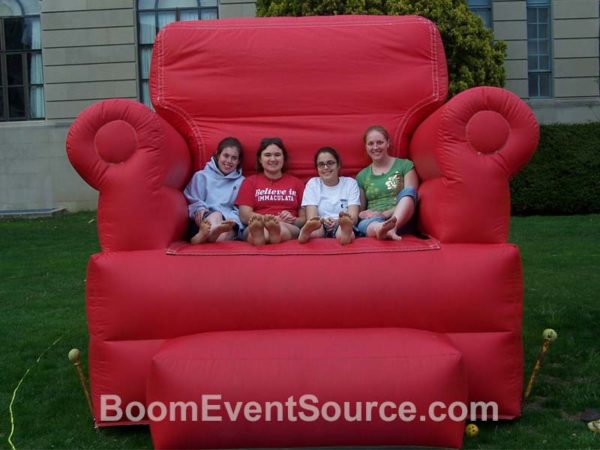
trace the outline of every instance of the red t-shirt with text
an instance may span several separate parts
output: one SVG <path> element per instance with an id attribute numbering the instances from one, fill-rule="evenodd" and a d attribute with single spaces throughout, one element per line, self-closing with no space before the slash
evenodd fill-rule
<path id="1" fill-rule="evenodd" d="M 246 178 L 242 184 L 236 200 L 236 204 L 252 207 L 254 212 L 258 214 L 269 214 L 276 215 L 285 210 L 297 217 L 301 204 L 301 200 L 303 195 L 304 185 L 301 180 L 293 176 L 284 173 L 282 177 L 276 180 L 268 179 L 264 174 L 260 173 Z"/>

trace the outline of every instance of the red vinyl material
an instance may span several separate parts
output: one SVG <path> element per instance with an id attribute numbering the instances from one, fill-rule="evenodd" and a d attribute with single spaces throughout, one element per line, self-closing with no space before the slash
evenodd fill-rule
<path id="1" fill-rule="evenodd" d="M 146 365 L 128 368 L 129 360 L 121 348 L 136 345 L 147 355 L 147 345 L 153 346 L 156 341 L 209 331 L 266 329 L 407 327 L 449 334 L 463 355 L 470 385 L 470 401 L 489 399 L 497 402 L 502 417 L 519 416 L 523 365 L 521 343 L 522 275 L 518 248 L 509 244 L 478 245 L 472 244 L 448 244 L 426 251 L 353 253 L 350 245 L 345 247 L 346 253 L 322 255 L 296 242 L 289 242 L 289 255 L 266 256 L 259 253 L 230 256 L 228 248 L 219 256 L 170 256 L 163 251 L 105 252 L 93 256 L 88 269 L 87 311 L 90 334 L 95 345 L 90 354 L 92 360 L 104 361 L 115 354 L 114 364 L 103 365 L 103 370 L 91 373 L 92 392 L 97 406 L 100 394 L 127 391 L 121 380 L 130 379 L 138 394 L 148 374 Z M 247 244 L 239 242 L 230 244 L 244 248 Z M 141 402 L 145 398 L 128 396 Z M 261 288 L 252 285 L 259 280 Z"/>
<path id="2" fill-rule="evenodd" d="M 410 144 L 410 158 L 414 161 L 422 183 L 419 191 L 421 198 L 419 221 L 422 231 L 432 235 L 445 242 L 469 242 L 492 243 L 505 242 L 508 238 L 510 215 L 510 193 L 508 181 L 528 162 L 537 146 L 539 135 L 538 125 L 533 114 L 516 95 L 500 88 L 482 87 L 466 91 L 456 96 L 430 116 L 418 127 Z"/>
<path id="3" fill-rule="evenodd" d="M 538 142 L 538 125 L 526 104 L 506 90 L 485 87 L 468 90 L 446 102 L 447 80 L 445 56 L 438 31 L 432 23 L 420 17 L 334 16 L 328 17 L 241 19 L 174 23 L 164 28 L 156 39 L 151 72 L 151 94 L 156 112 L 131 100 L 106 100 L 89 107 L 74 121 L 67 138 L 67 154 L 77 172 L 99 192 L 98 221 L 101 252 L 91 257 L 88 268 L 86 296 L 90 344 L 89 366 L 95 413 L 99 419 L 101 395 L 118 394 L 126 401 L 145 402 L 145 385 L 153 355 L 166 340 L 204 332 L 294 329 L 413 328 L 446 334 L 463 356 L 470 400 L 498 401 L 500 417 L 511 418 L 520 415 L 523 369 L 521 331 L 523 291 L 519 249 L 506 243 L 510 216 L 509 178 L 528 162 Z M 281 136 L 289 148 L 289 173 L 305 179 L 316 174 L 312 160 L 319 146 L 336 146 L 344 163 L 344 175 L 353 176 L 368 163 L 362 140 L 366 127 L 380 123 L 391 131 L 394 155 L 412 158 L 421 181 L 418 225 L 431 239 L 408 238 L 400 243 L 362 239 L 342 248 L 335 241 L 315 240 L 303 246 L 295 242 L 259 249 L 240 241 L 191 248 L 182 243 L 188 219 L 183 189 L 194 171 L 203 165 L 222 137 L 236 135 L 246 148 L 244 174 L 250 174 L 260 137 Z"/>
<path id="4" fill-rule="evenodd" d="M 70 128 L 66 143 L 68 157 L 77 171 L 85 181 L 100 192 L 98 203 L 98 226 L 100 245 L 104 251 L 130 250 L 164 248 L 174 240 L 182 236 L 187 226 L 187 204 L 182 191 L 191 176 L 190 154 L 185 141 L 170 124 L 143 105 L 127 100 L 105 100 L 89 107 L 81 113 Z"/>
<path id="5" fill-rule="evenodd" d="M 150 85 L 152 101 L 157 111 L 178 129 L 192 145 L 197 166 L 203 165 L 223 137 L 235 135 L 253 152 L 264 135 L 280 136 L 293 154 L 288 166 L 299 177 L 314 176 L 313 155 L 319 146 L 328 145 L 342 150 L 345 170 L 353 175 L 367 164 L 362 138 L 365 128 L 375 123 L 387 127 L 398 146 L 394 149 L 397 155 L 407 155 L 406 141 L 416 124 L 442 104 L 447 94 L 447 73 L 443 48 L 438 30 L 432 23 L 420 17 L 340 16 L 264 19 L 231 19 L 215 21 L 173 23 L 163 29 L 155 41 Z M 253 170 L 253 158 L 246 158 L 244 170 Z"/>
<path id="6" fill-rule="evenodd" d="M 175 339 L 165 344 L 154 358 L 148 384 L 148 404 L 159 402 L 167 407 L 176 402 L 190 402 L 199 406 L 195 421 L 189 408 L 184 419 L 179 413 L 151 423 L 152 439 L 156 449 L 271 447 L 299 447 L 401 445 L 461 448 L 465 421 L 447 419 L 438 422 L 433 419 L 444 409 L 428 411 L 435 401 L 448 407 L 455 402 L 467 403 L 467 385 L 460 354 L 444 335 L 414 330 L 384 328 L 345 330 L 283 330 L 207 333 Z M 410 414 L 391 420 L 392 405 L 383 410 L 382 418 L 374 408 L 371 420 L 367 419 L 366 402 L 402 404 L 409 401 L 415 416 Z M 210 405 L 221 409 L 202 413 L 202 396 L 213 396 Z M 271 420 L 266 420 L 267 402 L 278 402 L 285 406 L 280 412 L 273 406 Z M 239 406 L 237 415 L 229 416 L 223 402 Z M 260 414 L 249 415 L 244 412 L 250 401 Z M 340 406 L 341 419 L 335 420 L 335 405 L 324 407 L 328 401 Z M 352 406 L 346 411 L 355 420 L 343 420 L 344 403 Z M 304 407 L 303 400 L 314 409 Z M 221 421 L 205 420 L 220 417 Z"/>

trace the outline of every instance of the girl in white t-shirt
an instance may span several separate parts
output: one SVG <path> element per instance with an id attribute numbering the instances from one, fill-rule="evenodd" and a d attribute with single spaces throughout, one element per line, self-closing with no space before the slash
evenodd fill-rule
<path id="1" fill-rule="evenodd" d="M 307 242 L 310 238 L 329 237 L 334 237 L 343 245 L 350 243 L 354 238 L 353 226 L 357 223 L 360 206 L 360 191 L 357 183 L 353 178 L 339 176 L 341 165 L 340 158 L 336 150 L 331 147 L 323 147 L 316 152 L 314 160 L 319 177 L 311 178 L 306 185 L 303 196 L 302 205 L 306 210 L 307 223 L 301 229 L 298 239 L 301 243 Z"/>

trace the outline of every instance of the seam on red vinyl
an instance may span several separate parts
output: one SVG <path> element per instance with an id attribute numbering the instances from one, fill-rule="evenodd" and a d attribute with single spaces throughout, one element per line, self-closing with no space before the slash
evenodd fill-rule
<path id="1" fill-rule="evenodd" d="M 200 129 L 192 119 L 190 115 L 184 110 L 168 102 L 164 101 L 163 91 L 164 79 L 164 53 L 162 50 L 165 46 L 166 37 L 172 29 L 165 29 L 162 39 L 162 43 L 158 57 L 159 61 L 159 86 L 158 105 L 163 109 L 171 111 L 175 114 L 180 116 L 189 127 L 199 148 L 201 155 L 197 155 L 202 159 L 206 157 L 206 149 L 201 134 Z"/>
<path id="2" fill-rule="evenodd" d="M 447 357 L 453 360 L 460 359 L 462 356 L 457 349 L 455 352 L 416 354 L 408 354 L 404 356 L 393 355 L 387 356 L 349 356 L 343 355 L 338 358 L 331 355 L 327 355 L 318 357 L 309 355 L 304 356 L 278 356 L 270 357 L 266 356 L 260 357 L 254 356 L 242 357 L 238 356 L 226 357 L 215 357 L 207 356 L 201 357 L 174 355 L 175 356 L 164 356 L 159 353 L 156 358 L 157 362 L 169 360 L 177 362 L 190 361 L 311 361 L 366 360 L 398 360 Z"/>
<path id="3" fill-rule="evenodd" d="M 267 25 L 245 25 L 241 26 L 238 22 L 233 24 L 220 22 L 219 25 L 211 26 L 202 24 L 202 30 L 221 30 L 225 29 L 229 30 L 240 29 L 262 29 L 285 28 L 337 28 L 361 26 L 375 26 L 379 27 L 384 26 L 394 26 L 399 24 L 400 22 L 393 19 L 385 19 L 380 22 L 373 22 L 368 19 L 364 22 L 333 23 L 317 22 L 302 22 L 294 20 L 280 20 L 279 23 L 271 23 Z M 184 29 L 198 26 L 191 21 L 181 21 L 176 23 L 170 27 L 171 29 L 178 28 Z M 404 20 L 401 22 L 410 24 L 427 22 L 426 20 L 420 17 L 415 17 L 408 20 Z M 388 20 L 386 23 L 384 20 Z"/>
<path id="4" fill-rule="evenodd" d="M 105 344 L 136 343 L 143 342 L 163 341 L 157 353 L 165 342 L 176 340 L 183 339 L 200 334 L 251 332 L 257 330 L 249 329 L 240 329 L 230 328 L 217 330 L 213 329 L 207 330 L 200 330 L 191 334 L 185 335 L 170 335 L 165 337 L 131 338 L 106 338 L 97 333 L 91 333 L 91 335 L 100 341 Z M 434 330 L 426 330 L 426 331 L 442 335 L 450 339 L 450 344 L 455 345 L 452 341 L 452 336 L 471 336 L 475 334 L 484 335 L 514 335 L 514 339 L 520 339 L 520 332 L 512 330 L 482 330 L 456 331 Z M 327 329 L 338 330 L 373 329 L 372 327 L 366 327 L 360 326 L 348 328 L 347 327 L 337 328 L 292 328 L 294 330 L 298 330 L 302 329 L 311 331 Z M 268 328 L 262 330 L 274 331 L 291 328 Z M 406 330 L 413 330 L 404 326 L 395 327 L 390 325 L 388 328 L 398 328 Z M 425 330 L 416 330 L 420 332 Z"/>
<path id="5" fill-rule="evenodd" d="M 217 256 L 296 256 L 366 254 L 419 252 L 441 250 L 441 244 L 438 240 L 431 238 L 424 240 L 415 241 L 409 238 L 394 242 L 374 242 L 372 246 L 369 238 L 361 238 L 361 247 L 352 244 L 342 246 L 332 240 L 324 240 L 330 243 L 329 247 L 311 248 L 306 243 L 301 247 L 294 241 L 288 241 L 272 246 L 255 247 L 247 243 L 239 242 L 204 244 L 200 245 L 193 245 L 184 241 L 178 241 L 171 244 L 166 250 L 166 254 L 172 256 L 190 256 L 194 257 Z"/>
<path id="6" fill-rule="evenodd" d="M 394 141 L 399 143 L 407 123 L 412 116 L 421 108 L 440 100 L 439 81 L 439 69 L 438 65 L 439 61 L 436 49 L 436 44 L 437 40 L 435 31 L 432 23 L 428 22 L 427 25 L 430 37 L 430 56 L 432 63 L 432 67 L 431 74 L 433 91 L 431 95 L 417 103 L 407 110 L 402 120 L 398 126 L 394 134 Z M 419 22 L 424 22 L 424 20 L 420 20 Z"/>
<path id="7" fill-rule="evenodd" d="M 439 100 L 440 95 L 439 88 L 439 69 L 438 65 L 439 61 L 438 56 L 436 49 L 437 37 L 434 29 L 432 24 L 429 24 L 428 27 L 431 43 L 431 54 L 433 57 L 434 64 L 432 74 L 432 83 L 434 87 L 435 96 L 433 100 Z"/>

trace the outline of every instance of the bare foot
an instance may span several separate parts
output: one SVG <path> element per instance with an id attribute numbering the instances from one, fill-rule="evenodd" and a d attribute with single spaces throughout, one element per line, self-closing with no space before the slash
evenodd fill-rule
<path id="1" fill-rule="evenodd" d="M 338 223 L 339 225 L 340 233 L 338 237 L 338 241 L 343 245 L 351 243 L 353 239 L 353 223 L 350 215 L 344 212 L 339 212 L 339 218 Z"/>
<path id="2" fill-rule="evenodd" d="M 191 238 L 191 243 L 194 244 L 200 244 L 206 242 L 208 238 L 211 228 L 211 223 L 206 220 L 205 220 L 201 222 L 198 233 Z"/>
<path id="3" fill-rule="evenodd" d="M 232 220 L 228 220 L 222 222 L 215 227 L 211 228 L 210 232 L 208 236 L 208 242 L 214 242 L 224 233 L 230 232 L 233 228 L 235 224 Z"/>
<path id="4" fill-rule="evenodd" d="M 251 238 L 253 245 L 265 245 L 264 222 L 263 217 L 258 215 L 250 217 L 248 225 L 249 234 Z"/>
<path id="5" fill-rule="evenodd" d="M 271 215 L 265 215 L 264 223 L 265 227 L 269 233 L 269 243 L 274 244 L 281 242 L 281 231 L 279 222 L 275 216 Z"/>
<path id="6" fill-rule="evenodd" d="M 397 219 L 395 217 L 391 217 L 382 223 L 380 228 L 376 232 L 376 239 L 381 240 L 393 239 L 389 232 L 392 231 L 395 235 L 395 224 Z"/>
<path id="7" fill-rule="evenodd" d="M 395 228 L 387 232 L 387 239 L 397 241 L 402 240 L 402 235 L 401 237 L 398 233 L 397 235 L 397 231 Z"/>
<path id="8" fill-rule="evenodd" d="M 298 241 L 301 243 L 306 243 L 310 238 L 311 233 L 317 230 L 321 227 L 322 223 L 321 218 L 317 216 L 311 218 L 306 222 L 302 228 L 298 237 Z"/>

